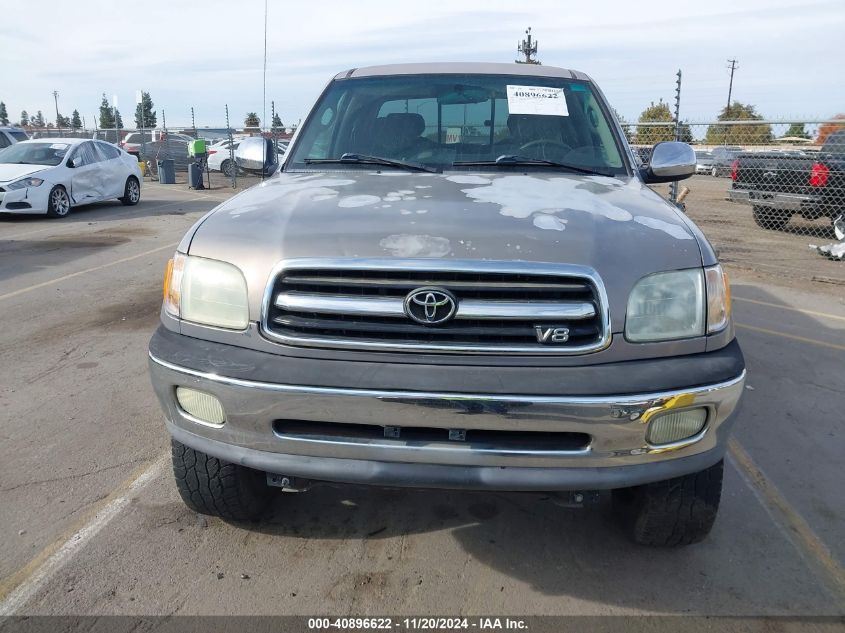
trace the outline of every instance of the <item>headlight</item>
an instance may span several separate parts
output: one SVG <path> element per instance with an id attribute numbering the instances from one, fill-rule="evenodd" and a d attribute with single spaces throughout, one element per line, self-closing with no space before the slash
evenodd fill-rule
<path id="1" fill-rule="evenodd" d="M 705 274 L 707 298 L 707 334 L 713 333 L 722 330 L 729 322 L 731 311 L 731 303 L 730 288 L 727 276 L 719 264 L 705 269 Z"/>
<path id="2" fill-rule="evenodd" d="M 703 336 L 705 332 L 705 297 L 703 268 L 653 274 L 643 278 L 635 286 L 629 296 L 626 318 L 625 335 L 628 340 L 634 342 L 659 341 Z"/>
<path id="3" fill-rule="evenodd" d="M 177 253 L 168 263 L 165 275 L 164 292 L 164 303 L 166 311 L 173 316 L 187 321 L 224 328 L 242 330 L 248 326 L 249 318 L 246 281 L 240 270 L 233 265 L 225 262 Z"/>
<path id="4" fill-rule="evenodd" d="M 31 177 L 27 177 L 9 184 L 6 188 L 9 190 L 14 190 L 29 187 L 36 187 L 41 185 L 44 181 L 43 179 Z"/>

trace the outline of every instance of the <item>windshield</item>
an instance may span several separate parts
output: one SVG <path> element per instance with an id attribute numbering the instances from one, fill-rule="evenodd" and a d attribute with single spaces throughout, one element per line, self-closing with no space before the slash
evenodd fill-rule
<path id="1" fill-rule="evenodd" d="M 23 142 L 11 146 L 0 152 L 0 163 L 11 164 L 27 164 L 51 166 L 59 165 L 64 158 L 70 146 L 66 143 L 34 142 Z"/>
<path id="2" fill-rule="evenodd" d="M 453 169 L 456 163 L 490 161 L 504 155 L 543 160 L 615 174 L 626 173 L 620 148 L 606 111 L 588 82 L 556 78 L 500 75 L 405 75 L 333 81 L 306 123 L 286 168 L 305 169 L 309 161 L 338 160 L 346 153 L 420 164 L 437 169 Z M 351 163 L 345 162 L 340 167 L 348 170 Z M 311 168 L 326 169 L 322 163 Z M 534 165 L 539 170 L 550 166 Z"/>

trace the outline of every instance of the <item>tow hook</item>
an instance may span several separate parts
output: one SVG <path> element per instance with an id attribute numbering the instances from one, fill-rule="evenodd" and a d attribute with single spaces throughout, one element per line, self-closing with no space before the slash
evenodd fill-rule
<path id="1" fill-rule="evenodd" d="M 572 508 L 581 508 L 588 504 L 594 504 L 599 502 L 599 491 L 563 491 L 549 494 L 552 503 L 561 507 Z"/>
<path id="2" fill-rule="evenodd" d="M 281 488 L 285 491 L 290 492 L 303 492 L 307 490 L 311 487 L 311 481 L 305 479 L 292 477 L 268 472 L 266 475 L 266 481 L 268 486 Z"/>

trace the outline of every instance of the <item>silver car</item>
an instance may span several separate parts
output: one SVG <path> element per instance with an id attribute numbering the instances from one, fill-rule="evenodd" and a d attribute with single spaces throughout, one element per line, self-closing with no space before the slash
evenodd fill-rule
<path id="1" fill-rule="evenodd" d="M 171 436 L 175 480 L 185 504 L 197 511 L 243 521 L 261 517 L 273 487 L 301 491 L 318 482 L 414 487 L 563 492 L 575 504 L 610 489 L 622 521 L 636 543 L 677 546 L 702 540 L 713 526 L 720 497 L 724 454 L 743 391 L 746 368 L 731 323 L 727 280 L 709 243 L 690 219 L 646 186 L 688 177 L 695 170 L 695 156 L 688 144 L 657 143 L 647 166 L 638 167 L 602 93 L 585 73 L 547 66 L 437 63 L 360 68 L 340 73 L 329 83 L 291 143 L 280 167 L 269 139 L 242 140 L 236 155 L 241 168 L 279 172 L 207 214 L 186 234 L 168 268 L 160 325 L 149 344 L 151 377 Z"/>

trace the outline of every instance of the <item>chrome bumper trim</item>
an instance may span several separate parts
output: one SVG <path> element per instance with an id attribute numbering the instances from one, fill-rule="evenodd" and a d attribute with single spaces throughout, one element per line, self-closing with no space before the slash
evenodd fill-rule
<path id="1" fill-rule="evenodd" d="M 777 210 L 798 212 L 810 205 L 816 204 L 811 197 L 792 194 L 778 193 L 774 193 L 767 197 L 761 197 L 756 192 L 748 190 L 735 190 L 731 189 L 728 192 L 729 201 L 733 202 Z"/>
<path id="2" fill-rule="evenodd" d="M 163 361 L 150 354 L 152 382 L 171 423 L 192 433 L 242 447 L 285 454 L 391 462 L 512 467 L 578 466 L 591 467 L 655 462 L 705 452 L 723 444 L 731 418 L 742 394 L 745 371 L 732 380 L 707 386 L 664 392 L 615 396 L 540 396 L 399 391 L 305 386 L 260 382 L 193 370 Z M 335 438 L 319 440 L 277 436 L 273 430 L 273 421 L 283 419 L 368 425 L 460 429 L 585 433 L 592 438 L 588 449 L 575 451 L 504 450 L 494 446 L 475 451 L 472 443 L 444 442 L 416 443 L 387 439 L 352 441 Z M 645 441 L 646 422 L 666 409 L 700 407 L 709 409 L 705 433 L 671 446 L 649 446 Z M 174 400 L 175 386 L 187 386 L 207 391 L 221 400 L 228 420 L 221 428 L 202 427 L 183 417 Z"/>

